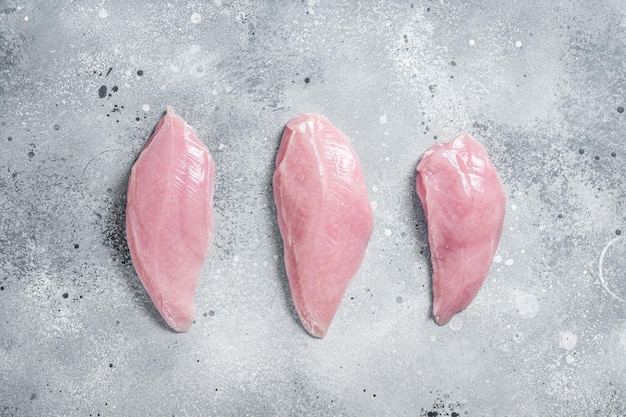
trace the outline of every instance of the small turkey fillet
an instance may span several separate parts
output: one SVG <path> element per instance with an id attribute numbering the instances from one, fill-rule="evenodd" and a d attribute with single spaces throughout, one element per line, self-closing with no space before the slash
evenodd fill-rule
<path id="1" fill-rule="evenodd" d="M 506 194 L 495 168 L 482 145 L 468 135 L 464 134 L 450 142 L 435 144 L 425 152 L 417 167 L 416 190 L 421 201 L 427 221 L 433 272 L 433 317 L 439 325 L 447 324 L 454 315 L 467 307 L 475 297 L 487 276 L 501 235 L 506 207 Z"/>
<path id="2" fill-rule="evenodd" d="M 277 157 L 273 185 L 280 231 L 283 239 L 285 264 L 294 304 L 304 328 L 312 335 L 321 338 L 325 336 L 348 285 L 362 263 L 373 228 L 373 215 L 364 178 L 359 160 L 346 137 L 323 116 L 305 113 L 297 116 L 287 123 Z"/>
<path id="3" fill-rule="evenodd" d="M 192 128 L 168 106 L 166 114 L 159 122 L 132 169 L 128 188 L 126 214 L 126 233 L 133 264 L 142 283 L 162 317 L 173 330 L 180 332 L 188 331 L 195 316 L 194 295 L 202 269 L 209 251 L 213 226 L 212 200 L 214 188 L 215 166 L 208 149 L 196 136 Z"/>

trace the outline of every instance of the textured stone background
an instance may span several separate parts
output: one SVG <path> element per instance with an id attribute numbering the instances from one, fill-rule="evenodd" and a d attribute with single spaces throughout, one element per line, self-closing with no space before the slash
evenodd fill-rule
<path id="1" fill-rule="evenodd" d="M 102 0 L 44 2 L 0 0 L 0 416 L 131 416 L 469 416 L 626 416 L 626 185 L 624 181 L 626 113 L 626 4 L 622 1 L 353 1 L 263 2 L 226 0 L 153 2 Z M 326 339 L 309 338 L 296 319 L 285 276 L 271 186 L 274 159 L 284 123 L 302 110 L 323 113 L 350 138 L 361 158 L 375 215 L 375 229 L 363 266 L 351 284 Z M 168 104 L 189 122 L 212 151 L 217 167 L 214 243 L 196 295 L 197 321 L 187 335 L 168 331 L 144 291 L 130 263 L 123 227 L 126 183 L 132 163 Z M 452 138 L 463 130 L 484 143 L 502 177 L 509 198 L 504 232 L 490 275 L 474 303 L 447 326 L 438 328 L 430 316 L 430 266 L 425 221 L 413 189 L 415 165 L 430 144 Z"/>

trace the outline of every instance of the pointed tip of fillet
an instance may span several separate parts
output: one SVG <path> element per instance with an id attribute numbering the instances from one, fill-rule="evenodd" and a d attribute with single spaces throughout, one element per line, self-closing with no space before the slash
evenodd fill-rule
<path id="1" fill-rule="evenodd" d="M 171 323 L 167 323 L 171 329 L 172 328 L 175 332 L 182 333 L 186 333 L 190 330 L 191 324 L 191 322 L 180 325 L 174 325 Z"/>
<path id="2" fill-rule="evenodd" d="M 442 316 L 434 313 L 433 316 L 435 323 L 440 326 L 443 326 L 449 323 L 449 322 L 453 316 Z"/>
<path id="3" fill-rule="evenodd" d="M 306 322 L 301 320 L 302 323 L 305 328 L 310 335 L 317 338 L 321 339 L 324 338 L 328 330 L 328 326 L 320 326 L 316 324 Z"/>
<path id="4" fill-rule="evenodd" d="M 153 298 L 154 303 L 161 316 L 168 326 L 177 332 L 182 333 L 188 332 L 195 318 L 196 312 L 195 304 L 192 296 L 191 299 L 164 298 L 162 294 L 157 295 L 155 294 Z"/>
<path id="5" fill-rule="evenodd" d="M 175 116 L 176 114 L 173 108 L 173 107 L 168 105 L 167 108 L 166 115 L 169 116 Z"/>

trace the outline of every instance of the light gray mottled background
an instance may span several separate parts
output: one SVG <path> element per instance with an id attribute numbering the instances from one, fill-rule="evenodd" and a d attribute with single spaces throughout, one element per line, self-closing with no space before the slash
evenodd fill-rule
<path id="1" fill-rule="evenodd" d="M 626 156 L 626 3 L 622 1 L 348 1 L 74 1 L 44 2 L 0 0 L 0 416 L 425 416 L 626 416 L 626 213 L 624 171 Z M 347 134 L 362 161 L 377 224 L 364 263 L 348 289 L 326 339 L 308 337 L 294 315 L 284 270 L 271 186 L 274 159 L 284 123 L 302 110 L 322 113 Z M 123 229 L 126 183 L 132 163 L 168 104 L 173 106 L 195 129 L 216 159 L 215 231 L 212 249 L 196 295 L 197 319 L 189 334 L 177 334 L 166 328 L 142 287 L 129 260 Z M 461 131 L 468 131 L 486 146 L 503 180 L 509 198 L 504 232 L 490 275 L 474 303 L 447 326 L 438 327 L 430 316 L 430 265 L 425 222 L 414 189 L 414 169 L 423 151 L 434 142 L 451 139 Z"/>

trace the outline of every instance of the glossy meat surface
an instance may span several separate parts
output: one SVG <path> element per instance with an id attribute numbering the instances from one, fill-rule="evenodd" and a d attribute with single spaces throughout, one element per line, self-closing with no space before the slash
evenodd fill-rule
<path id="1" fill-rule="evenodd" d="M 417 167 L 416 190 L 422 204 L 428 224 L 428 231 L 433 272 L 432 282 L 433 294 L 433 317 L 438 324 L 444 325 L 457 313 L 467 307 L 475 297 L 487 276 L 501 235 L 506 207 L 506 194 L 495 168 L 482 145 L 465 133 L 451 142 L 434 144 L 424 154 Z"/>
<path id="2" fill-rule="evenodd" d="M 213 226 L 212 200 L 214 188 L 214 163 L 207 147 L 199 141 L 191 127 L 180 117 L 175 114 L 172 108 L 168 108 L 166 115 L 160 120 L 153 134 L 144 147 L 131 172 L 128 189 L 126 213 L 126 233 L 133 264 L 142 283 L 162 317 L 171 328 L 179 332 L 188 331 L 195 316 L 194 293 L 199 280 L 200 273 L 209 251 Z"/>
<path id="3" fill-rule="evenodd" d="M 347 286 L 361 265 L 373 228 L 373 215 L 364 178 L 359 160 L 345 136 L 323 116 L 304 113 L 287 122 L 276 161 L 273 184 L 280 231 L 283 239 L 285 264 L 294 304 L 304 327 L 313 336 L 324 337 L 340 303 Z"/>

